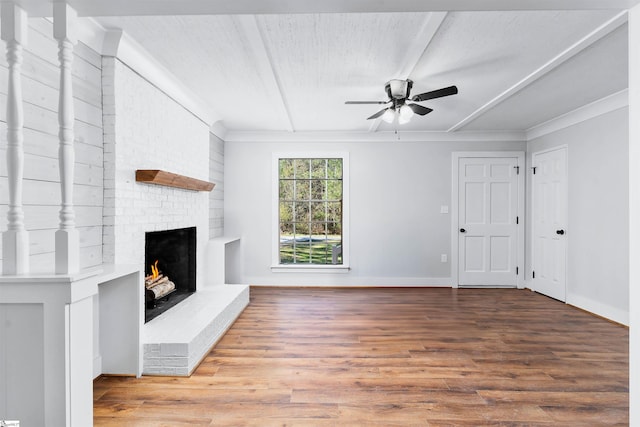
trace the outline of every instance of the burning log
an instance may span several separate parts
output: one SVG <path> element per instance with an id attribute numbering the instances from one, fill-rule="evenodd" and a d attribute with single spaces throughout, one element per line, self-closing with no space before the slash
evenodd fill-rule
<path id="1" fill-rule="evenodd" d="M 150 289 L 158 285 L 165 283 L 169 281 L 169 277 L 162 275 L 161 275 L 157 277 L 157 278 L 146 281 L 145 282 L 145 287 L 146 289 Z"/>
<path id="2" fill-rule="evenodd" d="M 157 260 L 150 266 L 152 274 L 145 276 L 145 301 L 147 308 L 154 308 L 157 300 L 167 296 L 176 290 L 176 284 L 170 280 L 168 276 L 163 275 L 158 268 L 158 262 Z"/>
<path id="3" fill-rule="evenodd" d="M 168 280 L 160 284 L 157 284 L 151 288 L 146 291 L 154 293 L 153 294 L 154 301 L 155 300 L 159 299 L 167 295 L 175 290 L 175 284 Z"/>

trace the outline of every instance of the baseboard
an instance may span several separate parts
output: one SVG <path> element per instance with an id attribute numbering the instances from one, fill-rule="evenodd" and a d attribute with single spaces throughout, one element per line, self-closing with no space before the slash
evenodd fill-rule
<path id="1" fill-rule="evenodd" d="M 317 274 L 310 277 L 297 277 L 294 279 L 285 281 L 280 277 L 272 279 L 266 279 L 263 277 L 247 278 L 247 282 L 252 286 L 285 286 L 308 287 L 448 287 L 452 287 L 451 278 L 426 278 L 404 277 L 364 277 L 350 278 L 343 280 L 334 276 L 329 280 L 318 280 Z"/>
<path id="2" fill-rule="evenodd" d="M 580 309 L 587 311 L 596 315 L 626 326 L 629 326 L 629 312 L 579 295 L 569 294 L 567 296 L 567 303 Z"/>

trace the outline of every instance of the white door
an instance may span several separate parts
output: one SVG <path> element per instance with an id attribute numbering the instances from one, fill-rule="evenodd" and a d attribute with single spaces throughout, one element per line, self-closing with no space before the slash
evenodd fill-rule
<path id="1" fill-rule="evenodd" d="M 533 254 L 532 277 L 534 290 L 559 300 L 566 301 L 566 265 L 567 187 L 567 151 L 566 146 L 550 151 L 533 154 L 532 164 L 534 168 L 533 181 Z"/>
<path id="2" fill-rule="evenodd" d="M 518 237 L 518 177 L 519 167 L 517 158 L 505 157 L 500 158 L 482 157 L 480 158 L 460 158 L 458 168 L 458 277 L 459 286 L 517 286 Z"/>

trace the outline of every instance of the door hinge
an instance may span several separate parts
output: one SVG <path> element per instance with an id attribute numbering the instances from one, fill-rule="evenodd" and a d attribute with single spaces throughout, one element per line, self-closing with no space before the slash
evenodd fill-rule
<path id="1" fill-rule="evenodd" d="M 516 267 L 516 275 L 519 275 L 519 267 Z"/>
<path id="2" fill-rule="evenodd" d="M 535 271 L 532 271 L 532 278 L 535 279 Z"/>
<path id="3" fill-rule="evenodd" d="M 516 219 L 516 223 L 518 226 L 519 222 L 519 216 L 517 216 Z"/>
<path id="4" fill-rule="evenodd" d="M 514 167 L 516 170 L 516 174 L 519 175 L 520 170 L 520 166 L 514 166 Z"/>
<path id="5" fill-rule="evenodd" d="M 534 167 L 531 168 L 533 172 L 534 176 L 536 173 L 536 169 L 538 168 L 534 166 Z"/>

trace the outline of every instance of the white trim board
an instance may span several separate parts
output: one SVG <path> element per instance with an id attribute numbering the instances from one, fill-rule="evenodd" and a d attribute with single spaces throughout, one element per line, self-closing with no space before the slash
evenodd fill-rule
<path id="1" fill-rule="evenodd" d="M 140 45 L 123 31 L 114 29 L 105 31 L 102 55 L 115 57 L 193 114 L 209 126 L 220 119 L 219 115 L 206 105 L 203 100 L 196 95 L 165 67 L 161 64 Z"/>
<path id="2" fill-rule="evenodd" d="M 626 89 L 595 101 L 543 123 L 526 130 L 526 136 L 528 141 L 547 135 L 602 115 L 629 106 L 629 91 Z"/>
<path id="3" fill-rule="evenodd" d="M 338 278 L 331 283 L 321 282 L 311 275 L 302 275 L 295 278 L 294 285 L 285 283 L 277 276 L 272 279 L 266 280 L 262 277 L 248 277 L 247 280 L 253 286 L 276 286 L 287 287 L 291 286 L 302 287 L 339 287 L 343 288 L 354 287 L 358 287 L 362 288 L 369 287 L 424 287 L 451 288 L 451 278 L 431 278 L 409 277 L 349 277 L 347 276 Z"/>
<path id="4" fill-rule="evenodd" d="M 209 106 L 196 94 L 133 39 L 120 29 L 107 29 L 93 19 L 85 17 L 76 19 L 78 39 L 89 47 L 103 56 L 114 56 L 156 87 L 208 125 L 211 126 L 221 119 L 220 115 Z"/>
<path id="5" fill-rule="evenodd" d="M 264 131 L 228 131 L 225 137 L 225 142 L 241 143 L 246 142 L 337 142 L 341 143 L 348 142 L 392 142 L 396 143 L 409 142 L 526 142 L 526 133 L 519 131 L 473 132 L 399 131 L 396 135 L 394 131 L 374 132 L 334 132 L 330 131 L 306 132 Z"/>
<path id="6" fill-rule="evenodd" d="M 629 326 L 629 312 L 579 295 L 573 294 L 569 291 L 567 293 L 567 299 L 566 303 L 575 307 L 624 325 Z"/>

